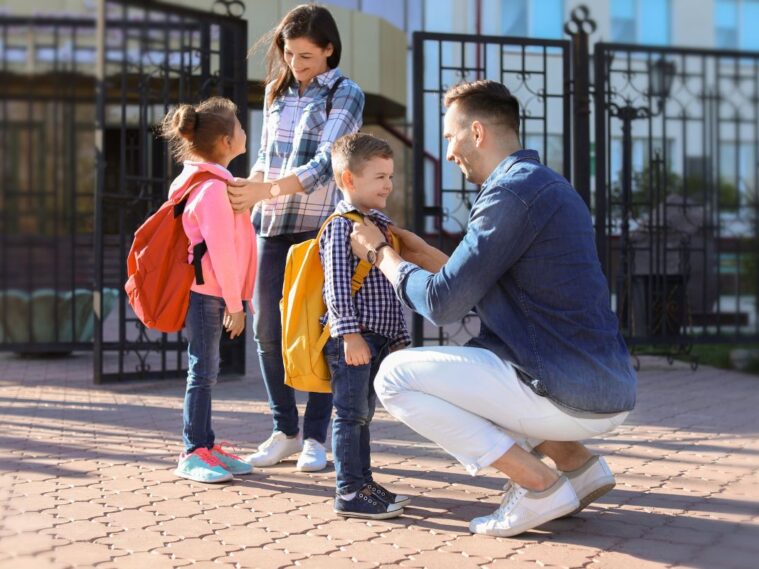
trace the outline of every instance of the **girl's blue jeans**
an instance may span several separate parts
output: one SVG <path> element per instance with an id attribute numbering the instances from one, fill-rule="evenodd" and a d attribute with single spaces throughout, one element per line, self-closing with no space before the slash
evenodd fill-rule
<path id="1" fill-rule="evenodd" d="M 220 359 L 220 341 L 223 328 L 224 299 L 192 292 L 185 324 L 185 329 L 188 341 L 188 371 L 183 413 L 183 440 L 185 452 L 189 453 L 200 447 L 213 448 L 215 439 L 211 424 L 211 390 L 218 378 Z"/>

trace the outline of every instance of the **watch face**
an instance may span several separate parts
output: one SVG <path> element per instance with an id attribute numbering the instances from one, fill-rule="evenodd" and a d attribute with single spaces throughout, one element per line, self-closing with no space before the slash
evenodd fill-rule
<path id="1" fill-rule="evenodd" d="M 273 184 L 270 188 L 269 192 L 271 197 L 273 198 L 279 196 L 281 189 L 279 185 L 277 184 Z"/>
<path id="2" fill-rule="evenodd" d="M 368 262 L 372 265 L 374 265 L 376 261 L 376 251 L 374 250 L 369 250 L 367 253 L 367 262 Z"/>

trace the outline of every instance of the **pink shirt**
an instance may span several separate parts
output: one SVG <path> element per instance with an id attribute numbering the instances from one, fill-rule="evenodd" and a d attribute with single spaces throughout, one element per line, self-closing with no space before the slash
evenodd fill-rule
<path id="1" fill-rule="evenodd" d="M 204 284 L 193 283 L 191 290 L 198 293 L 223 298 L 230 314 L 243 310 L 242 302 L 252 300 L 256 269 L 256 251 L 254 230 L 247 213 L 234 213 L 227 196 L 225 180 L 231 180 L 234 176 L 225 168 L 215 163 L 185 161 L 183 171 L 172 183 L 169 196 L 186 191 L 193 183 L 195 175 L 202 172 L 211 172 L 223 180 L 208 180 L 192 190 L 182 217 L 183 228 L 190 241 L 188 263 L 193 261 L 192 247 L 205 240 L 208 250 L 201 260 Z"/>

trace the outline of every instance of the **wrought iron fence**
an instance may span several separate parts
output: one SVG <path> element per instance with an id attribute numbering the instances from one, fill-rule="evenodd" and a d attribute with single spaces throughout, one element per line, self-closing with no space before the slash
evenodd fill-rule
<path id="1" fill-rule="evenodd" d="M 613 300 L 625 336 L 631 345 L 666 345 L 687 352 L 693 343 L 717 343 L 759 340 L 757 313 L 759 228 L 759 53 L 651 47 L 600 43 L 595 46 L 596 180 L 596 217 L 599 251 L 609 282 Z"/>

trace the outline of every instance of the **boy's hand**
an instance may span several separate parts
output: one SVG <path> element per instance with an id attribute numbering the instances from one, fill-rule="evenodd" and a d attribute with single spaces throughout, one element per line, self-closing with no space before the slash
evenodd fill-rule
<path id="1" fill-rule="evenodd" d="M 371 351 L 368 345 L 360 333 L 352 333 L 343 335 L 344 344 L 345 360 L 348 365 L 357 366 L 370 364 L 371 358 Z"/>
<path id="2" fill-rule="evenodd" d="M 234 313 L 229 313 L 225 307 L 223 326 L 230 335 L 230 339 L 233 339 L 238 336 L 241 335 L 245 327 L 245 312 L 241 311 Z"/>

